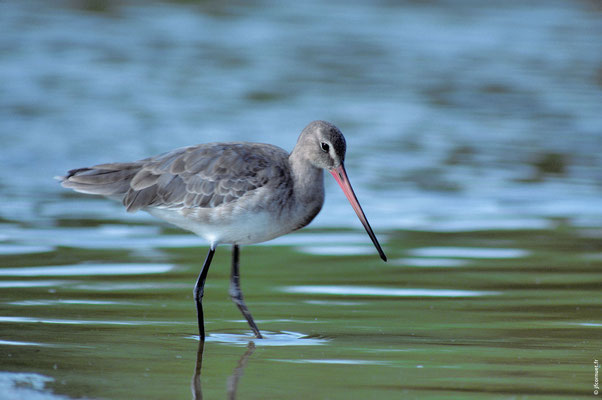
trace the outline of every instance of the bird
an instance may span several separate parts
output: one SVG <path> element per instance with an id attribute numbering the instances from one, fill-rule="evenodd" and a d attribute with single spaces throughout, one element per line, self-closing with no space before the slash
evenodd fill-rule
<path id="1" fill-rule="evenodd" d="M 328 171 L 340 186 L 369 236 L 382 260 L 386 262 L 387 258 L 363 211 L 351 185 L 345 169 L 346 139 L 333 123 L 318 120 L 310 123 L 301 131 L 296 144 L 291 152 L 270 144 L 246 142 L 222 142 L 199 144 L 180 148 L 155 156 L 131 162 L 113 162 L 69 170 L 66 175 L 57 177 L 63 187 L 87 194 L 100 195 L 121 201 L 128 212 L 143 210 L 160 219 L 204 238 L 209 244 L 209 249 L 195 284 L 193 294 L 196 307 L 200 341 L 205 341 L 204 317 L 202 303 L 206 278 L 217 246 L 223 244 L 233 245 L 229 295 L 247 321 L 256 338 L 263 338 L 244 300 L 240 284 L 240 246 L 264 242 L 299 229 L 309 224 L 321 210 L 324 202 L 324 170 Z"/>

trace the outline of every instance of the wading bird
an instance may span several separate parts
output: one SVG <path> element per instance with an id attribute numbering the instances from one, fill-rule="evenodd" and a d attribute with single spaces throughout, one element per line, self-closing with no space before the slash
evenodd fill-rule
<path id="1" fill-rule="evenodd" d="M 102 164 L 90 167 L 70 170 L 66 176 L 58 177 L 64 187 L 83 193 L 102 195 L 120 200 L 129 212 L 141 210 L 200 236 L 209 242 L 210 247 L 193 291 L 196 306 L 200 339 L 205 340 L 202 300 L 207 273 L 218 244 L 233 244 L 232 265 L 229 294 L 244 316 L 257 338 L 262 337 L 244 301 L 240 285 L 239 262 L 239 246 L 263 242 L 302 228 L 311 222 L 321 209 L 324 201 L 323 169 L 329 171 L 343 190 L 381 257 L 386 262 L 386 257 L 362 210 L 348 179 L 344 166 L 346 147 L 345 138 L 337 127 L 325 121 L 313 121 L 303 129 L 291 154 L 280 148 L 269 144 L 239 142 L 202 144 L 181 148 L 156 156 L 132 162 Z"/>

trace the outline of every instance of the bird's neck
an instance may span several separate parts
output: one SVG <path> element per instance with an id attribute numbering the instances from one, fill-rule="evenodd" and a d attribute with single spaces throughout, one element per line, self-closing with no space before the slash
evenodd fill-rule
<path id="1" fill-rule="evenodd" d="M 294 152 L 289 157 L 289 162 L 294 183 L 295 198 L 303 203 L 308 204 L 312 203 L 322 205 L 324 197 L 323 169 L 313 166 L 308 160 L 298 153 Z"/>

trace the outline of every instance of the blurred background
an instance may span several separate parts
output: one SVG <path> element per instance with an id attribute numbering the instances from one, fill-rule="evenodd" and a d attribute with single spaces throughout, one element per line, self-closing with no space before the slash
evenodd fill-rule
<path id="1" fill-rule="evenodd" d="M 602 2 L 595 0 L 431 0 L 271 1 L 1 0 L 0 13 L 0 398 L 57 399 L 76 398 L 145 399 L 190 398 L 191 373 L 202 371 L 203 393 L 210 398 L 234 397 L 240 379 L 239 398 L 391 398 L 592 398 L 593 360 L 601 357 L 602 177 Z M 241 262 L 246 300 L 266 338 L 251 345 L 247 326 L 227 297 L 229 252 L 220 246 L 208 280 L 205 304 L 208 336 L 202 370 L 198 365 L 196 326 L 191 290 L 207 245 L 201 239 L 158 222 L 145 213 L 127 214 L 121 204 L 63 189 L 53 178 L 71 169 L 107 162 L 136 160 L 190 144 L 218 141 L 268 142 L 291 151 L 303 127 L 316 118 L 334 122 L 347 137 L 346 171 L 390 262 L 382 263 L 335 182 L 326 176 L 326 206 L 308 228 L 260 246 L 245 246 Z"/>
<path id="2" fill-rule="evenodd" d="M 545 224 L 551 217 L 601 222 L 600 193 L 602 189 L 602 9 L 599 1 L 422 1 L 186 2 L 82 0 L 50 1 L 3 1 L 0 5 L 0 133 L 2 141 L 0 180 L 2 218 L 32 220 L 55 216 L 64 207 L 51 205 L 65 192 L 51 178 L 73 168 L 102 162 L 135 160 L 186 145 L 212 141 L 252 141 L 272 143 L 291 150 L 299 132 L 312 119 L 326 119 L 340 127 L 348 139 L 348 169 L 361 201 L 377 229 L 425 227 L 430 224 L 490 224 L 508 227 Z M 339 190 L 329 190 L 326 208 L 315 224 L 344 226 L 351 209 L 332 206 L 345 200 Z"/>

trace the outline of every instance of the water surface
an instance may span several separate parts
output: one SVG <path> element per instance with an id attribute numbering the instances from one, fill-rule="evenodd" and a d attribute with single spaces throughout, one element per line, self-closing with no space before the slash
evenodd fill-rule
<path id="1" fill-rule="evenodd" d="M 598 3 L 585 1 L 511 1 L 493 5 L 473 1 L 391 2 L 216 2 L 8 1 L 0 3 L 0 196 L 0 399 L 171 399 L 190 398 L 289 399 L 592 398 L 595 378 L 594 363 L 601 355 L 602 213 L 601 15 Z M 193 143 L 233 140 L 269 142 L 291 150 L 300 131 L 311 119 L 330 119 L 342 129 L 348 141 L 347 169 L 360 201 L 390 260 L 382 264 L 341 191 L 328 179 L 326 206 L 309 228 L 261 245 L 242 248 L 242 284 L 246 300 L 266 339 L 256 341 L 235 306 L 228 300 L 229 248 L 219 247 L 207 283 L 205 297 L 207 343 L 199 347 L 191 289 L 207 249 L 201 239 L 157 222 L 145 213 L 127 214 L 120 204 L 62 190 L 52 178 L 72 168 L 110 161 L 134 160 Z"/>

